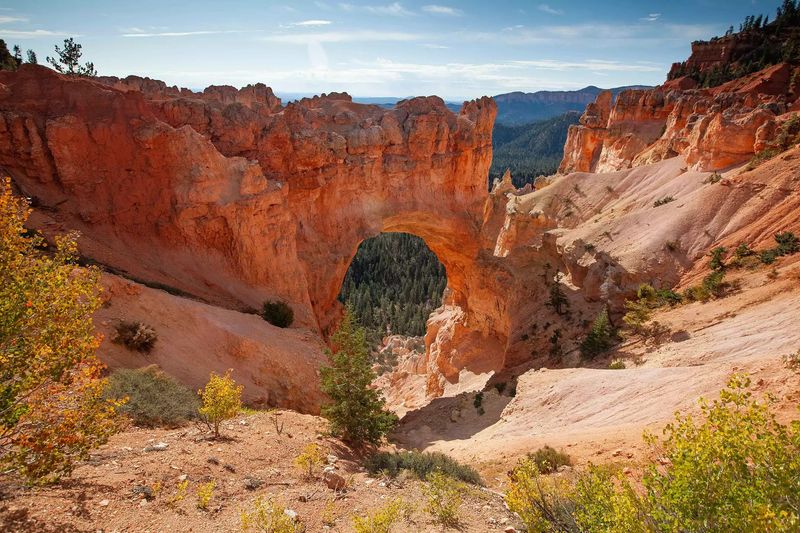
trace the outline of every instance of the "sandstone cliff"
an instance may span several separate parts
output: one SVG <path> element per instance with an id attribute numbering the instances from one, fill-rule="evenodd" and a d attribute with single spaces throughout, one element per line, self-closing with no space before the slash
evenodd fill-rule
<path id="1" fill-rule="evenodd" d="M 346 93 L 317 97 L 283 106 L 265 86 L 208 88 L 201 94 L 169 87 L 160 82 L 139 78 L 89 80 L 63 77 L 46 68 L 26 65 L 17 72 L 0 74 L 0 165 L 9 172 L 18 188 L 62 227 L 81 231 L 81 253 L 128 276 L 172 287 L 216 305 L 242 310 L 259 307 L 265 299 L 279 298 L 292 304 L 297 325 L 324 337 L 337 319 L 340 308 L 336 298 L 347 269 L 361 241 L 384 231 L 402 231 L 421 236 L 448 270 L 449 304 L 461 310 L 456 333 L 443 338 L 434 351 L 441 370 L 430 382 L 431 392 L 441 392 L 441 379 L 457 380 L 457 372 L 478 357 L 479 371 L 502 368 L 506 321 L 502 295 L 485 288 L 496 267 L 482 256 L 480 234 L 486 192 L 485 181 L 491 158 L 491 132 L 496 107 L 490 98 L 466 103 L 459 114 L 452 114 L 438 97 L 417 98 L 401 102 L 392 110 L 353 103 Z M 465 342 L 474 348 L 461 350 Z"/>
<path id="2" fill-rule="evenodd" d="M 694 168 L 704 171 L 720 170 L 747 161 L 755 154 L 765 149 L 775 136 L 779 125 L 795 107 L 796 93 L 791 81 L 799 70 L 783 63 L 712 89 L 695 89 L 693 81 L 687 78 L 676 79 L 654 89 L 624 91 L 613 101 L 609 93 L 600 94 L 596 101 L 588 106 L 579 126 L 571 126 L 559 172 L 609 172 L 655 162 L 680 155 Z"/>
<path id="3" fill-rule="evenodd" d="M 796 153 L 787 153 L 769 173 L 730 170 L 719 183 L 707 184 L 708 169 L 740 162 L 769 141 L 791 105 L 785 91 L 790 69 L 785 66 L 707 92 L 671 87 L 600 95 L 570 134 L 562 170 L 576 172 L 537 183 L 536 189 L 515 190 L 508 175 L 488 193 L 484 185 L 491 158 L 491 130 L 496 108 L 490 98 L 469 102 L 455 115 L 436 97 L 408 99 L 392 109 L 356 104 L 344 93 L 317 97 L 282 106 L 265 86 L 211 88 L 199 94 L 140 78 L 90 80 L 67 78 L 41 67 L 27 66 L 14 73 L 0 73 L 0 165 L 11 174 L 17 187 L 33 199 L 40 228 L 50 234 L 72 228 L 82 231 L 81 253 L 129 277 L 171 287 L 212 305 L 187 305 L 166 294 L 134 296 L 116 289 L 117 300 L 144 316 L 150 304 L 193 316 L 195 349 L 216 354 L 188 360 L 189 347 L 164 346 L 156 356 L 173 364 L 172 372 L 192 384 L 210 371 L 230 364 L 247 372 L 248 397 L 313 412 L 320 399 L 314 372 L 322 360 L 322 342 L 338 318 L 337 293 L 360 241 L 383 231 L 402 231 L 421 236 L 447 269 L 448 288 L 444 304 L 428 321 L 424 356 L 384 381 L 400 386 L 407 409 L 444 393 L 480 388 L 493 375 L 520 364 L 577 365 L 577 344 L 598 311 L 607 307 L 615 320 L 640 283 L 680 284 L 713 245 L 747 237 L 756 246 L 777 231 L 797 228 Z M 295 311 L 297 331 L 283 332 L 241 312 L 271 298 L 285 299 Z M 108 346 L 102 355 L 115 365 L 135 366 L 137 362 Z M 559 309 L 548 304 L 555 286 L 569 302 Z M 669 195 L 679 202 L 657 209 L 652 202 Z M 175 332 L 176 323 L 160 312 L 161 326 Z M 292 359 L 302 371 L 291 371 Z"/>

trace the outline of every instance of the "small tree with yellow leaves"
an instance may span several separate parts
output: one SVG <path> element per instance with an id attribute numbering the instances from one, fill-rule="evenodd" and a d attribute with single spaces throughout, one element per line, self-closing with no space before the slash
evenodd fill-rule
<path id="1" fill-rule="evenodd" d="M 232 370 L 228 370 L 222 377 L 214 372 L 210 373 L 210 378 L 204 389 L 198 391 L 203 404 L 199 410 L 200 414 L 209 426 L 213 428 L 214 438 L 218 438 L 220 434 L 219 429 L 222 421 L 235 417 L 242 410 L 241 397 L 243 386 L 237 385 L 231 376 Z"/>
<path id="2" fill-rule="evenodd" d="M 298 469 L 302 471 L 306 478 L 310 479 L 314 477 L 314 471 L 323 464 L 325 459 L 322 448 L 315 443 L 308 443 L 305 447 L 302 453 L 296 457 L 295 456 L 294 462 Z"/>
<path id="3" fill-rule="evenodd" d="M 114 411 L 119 402 L 104 399 L 105 380 L 99 378 L 103 368 L 94 355 L 100 340 L 95 334 L 92 316 L 100 304 L 99 272 L 92 268 L 80 268 L 75 263 L 77 248 L 74 234 L 59 237 L 53 250 L 49 250 L 41 237 L 29 234 L 24 227 L 30 212 L 24 200 L 12 196 L 10 180 L 0 181 L 0 461 L 20 473 L 31 483 L 52 482 L 70 473 L 76 461 L 86 458 L 90 450 L 105 442 L 118 427 L 119 420 Z"/>

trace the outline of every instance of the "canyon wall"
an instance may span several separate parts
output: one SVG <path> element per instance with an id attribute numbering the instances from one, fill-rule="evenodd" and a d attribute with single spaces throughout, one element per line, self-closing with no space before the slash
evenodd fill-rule
<path id="1" fill-rule="evenodd" d="M 459 309 L 459 319 L 449 325 L 451 332 L 430 340 L 434 351 L 430 393 L 441 392 L 444 380 L 457 380 L 459 371 L 475 363 L 477 373 L 502 368 L 507 325 L 502 292 L 487 287 L 498 269 L 481 251 L 486 182 L 491 156 L 491 134 L 496 108 L 489 97 L 465 103 L 458 115 L 450 112 L 438 96 L 402 101 L 393 109 L 353 103 L 346 93 L 310 98 L 283 107 L 270 89 L 261 84 L 240 89 L 213 86 L 198 94 L 141 77 L 87 79 L 64 77 L 44 67 L 25 65 L 17 72 L 0 72 L 0 164 L 12 177 L 16 188 L 32 198 L 34 206 L 62 227 L 80 230 L 82 254 L 128 277 L 159 284 L 218 306 L 239 310 L 257 309 L 267 299 L 285 299 L 295 311 L 295 325 L 326 337 L 342 309 L 336 299 L 345 273 L 361 241 L 383 232 L 399 231 L 419 235 L 444 264 L 448 278 L 447 305 Z"/>
<path id="2" fill-rule="evenodd" d="M 600 94 L 569 133 L 560 175 L 538 182 L 535 189 L 515 190 L 508 174 L 486 192 L 495 104 L 488 97 L 466 103 L 456 115 L 437 97 L 407 99 L 391 109 L 353 103 L 346 93 L 309 98 L 283 106 L 267 86 L 211 87 L 199 94 L 144 78 L 69 79 L 42 67 L 25 65 L 18 72 L 0 72 L 0 164 L 35 207 L 34 225 L 49 235 L 72 228 L 81 231 L 81 254 L 122 276 L 202 301 L 197 306 L 173 301 L 167 293 L 114 281 L 106 283 L 117 302 L 101 314 L 103 331 L 112 335 L 111 323 L 133 309 L 146 320 L 148 306 L 158 305 L 160 325 L 172 335 L 180 335 L 181 323 L 172 319 L 170 308 L 187 315 L 187 340 L 152 357 L 190 384 L 227 365 L 247 371 L 248 398 L 312 412 L 321 400 L 314 372 L 324 360 L 323 343 L 342 312 L 336 295 L 360 242 L 381 232 L 398 231 L 419 235 L 444 264 L 449 282 L 444 304 L 428 321 L 425 356 L 399 370 L 413 376 L 387 376 L 409 409 L 434 396 L 482 387 L 491 375 L 512 372 L 515 365 L 580 365 L 578 344 L 597 313 L 606 308 L 615 322 L 641 282 L 673 287 L 700 265 L 711 246 L 745 236 L 755 244 L 767 242 L 775 231 L 793 228 L 797 206 L 794 161 L 777 162 L 768 174 L 733 170 L 711 185 L 708 172 L 741 163 L 768 146 L 797 105 L 791 90 L 792 68 L 784 64 L 711 90 L 697 90 L 680 78 L 652 90 Z M 297 317 L 291 331 L 282 331 L 249 316 L 267 299 L 285 299 Z M 106 360 L 120 366 L 140 364 L 120 349 L 105 345 Z M 678 201 L 656 209 L 654 202 L 669 195 Z M 213 351 L 214 356 L 190 358 L 192 349 Z M 170 339 L 161 339 L 156 351 L 170 348 Z M 566 303 L 552 305 L 558 292 Z"/>
<path id="3" fill-rule="evenodd" d="M 786 64 L 779 64 L 754 74 L 711 89 L 697 89 L 690 78 L 674 79 L 655 89 L 623 91 L 614 101 L 608 92 L 601 94 L 582 116 L 579 125 L 571 126 L 559 172 L 608 172 L 655 162 L 681 155 L 690 167 L 705 171 L 721 170 L 746 161 L 766 148 L 775 137 L 780 123 L 788 118 L 787 113 L 797 110 L 796 97 L 792 82 L 798 69 Z"/>

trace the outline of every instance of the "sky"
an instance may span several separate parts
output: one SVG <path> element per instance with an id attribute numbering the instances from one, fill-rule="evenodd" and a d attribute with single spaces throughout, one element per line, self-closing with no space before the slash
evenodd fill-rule
<path id="1" fill-rule="evenodd" d="M 355 1 L 311 0 L 287 1 L 251 0 L 174 2 L 167 0 L 108 1 L 0 0 L 0 39 L 35 51 L 41 64 L 66 37 L 72 36 L 83 45 L 84 59 L 93 61 L 100 75 L 125 76 L 131 74 L 161 79 L 168 83 L 198 90 L 212 84 L 244 85 L 262 81 L 280 94 L 345 91 L 355 96 L 406 96 L 436 94 L 452 101 L 514 91 L 570 90 L 592 85 L 603 87 L 662 83 L 671 63 L 688 57 L 691 41 L 723 34 L 730 25 L 737 26 L 747 15 L 764 13 L 773 17 L 780 0 L 695 0 L 645 1 L 641 0 L 505 1 Z"/>

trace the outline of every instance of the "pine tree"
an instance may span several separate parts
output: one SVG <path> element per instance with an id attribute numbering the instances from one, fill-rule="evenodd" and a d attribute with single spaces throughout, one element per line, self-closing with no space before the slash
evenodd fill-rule
<path id="1" fill-rule="evenodd" d="M 615 333 L 613 327 L 610 322 L 607 310 L 603 309 L 597 316 L 589 332 L 583 341 L 580 346 L 581 356 L 585 359 L 592 359 L 598 355 L 607 351 L 613 345 Z"/>
<path id="2" fill-rule="evenodd" d="M 88 77 L 95 77 L 97 73 L 92 62 L 88 62 L 82 65 L 80 63 L 82 45 L 74 42 L 73 38 L 64 39 L 64 48 L 60 49 L 56 44 L 55 51 L 58 57 L 55 58 L 47 56 L 46 60 L 57 72 L 68 75 Z"/>
<path id="3" fill-rule="evenodd" d="M 365 444 L 378 444 L 397 422 L 397 416 L 384 409 L 385 403 L 379 392 L 370 386 L 377 375 L 372 369 L 367 346 L 365 329 L 357 325 L 353 318 L 351 310 L 345 312 L 341 325 L 331 338 L 334 350 L 327 353 L 331 366 L 321 368 L 321 390 L 330 397 L 332 402 L 322 407 L 322 415 L 329 420 L 331 433 L 341 437 L 345 442 L 357 446 Z"/>

